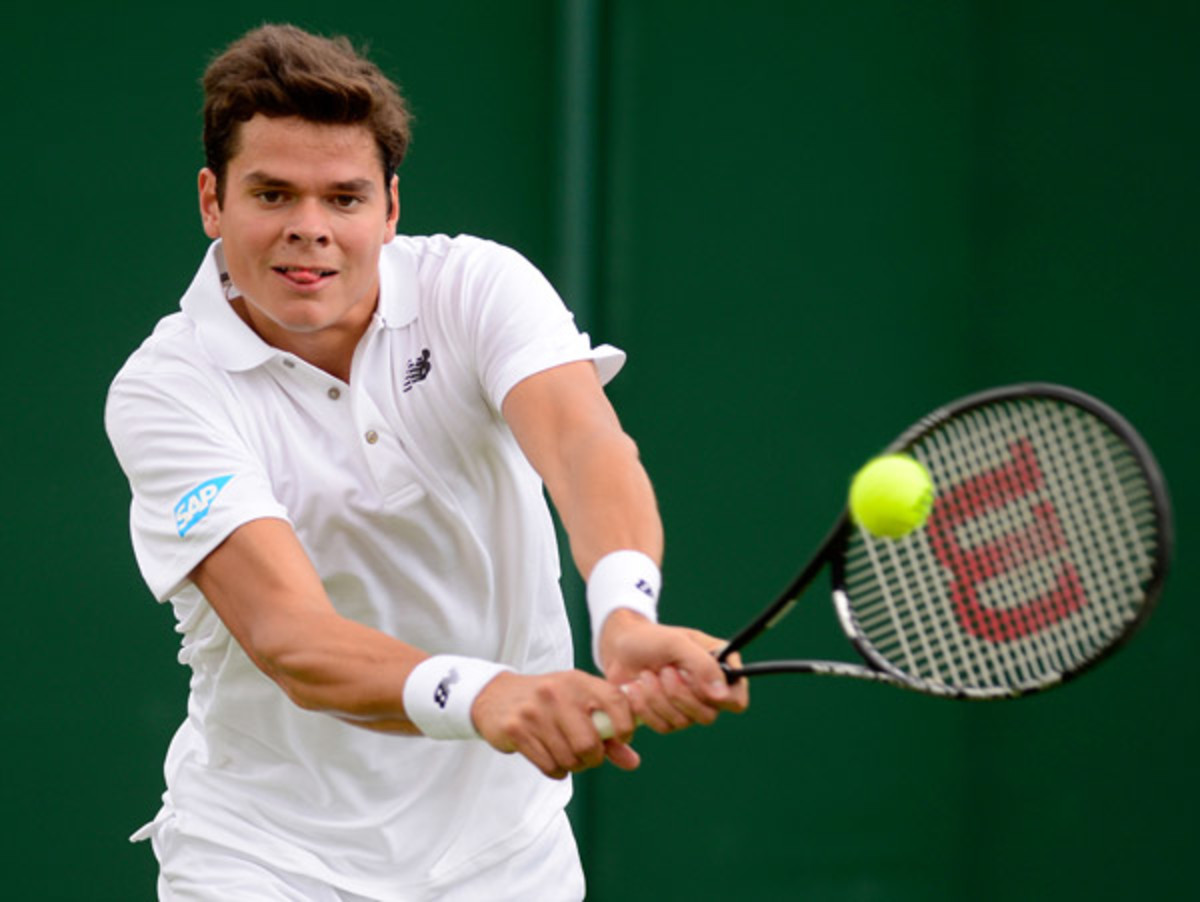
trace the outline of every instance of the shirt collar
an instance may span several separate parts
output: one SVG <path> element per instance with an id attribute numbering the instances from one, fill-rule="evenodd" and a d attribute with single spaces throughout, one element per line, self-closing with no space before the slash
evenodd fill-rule
<path id="1" fill-rule="evenodd" d="M 239 317 L 229 302 L 241 294 L 228 276 L 220 239 L 211 244 L 203 261 L 181 301 L 182 312 L 195 323 L 201 343 L 212 360 L 224 369 L 236 372 L 252 369 L 284 353 L 265 342 Z M 383 246 L 380 258 L 380 297 L 376 315 L 386 328 L 400 328 L 412 322 L 417 312 L 418 287 L 416 261 L 409 249 L 397 240 Z"/>
<path id="2" fill-rule="evenodd" d="M 205 258 L 180 303 L 184 314 L 195 323 L 200 341 L 208 355 L 216 364 L 229 371 L 243 371 L 251 369 L 275 357 L 279 352 L 261 339 L 238 315 L 229 303 L 230 299 L 241 295 L 227 275 L 220 239 L 211 244 Z"/>
<path id="3" fill-rule="evenodd" d="M 380 297 L 377 314 L 385 327 L 390 329 L 401 328 L 412 322 L 418 314 L 419 284 L 416 258 L 407 241 L 398 236 L 383 246 L 380 256 Z"/>

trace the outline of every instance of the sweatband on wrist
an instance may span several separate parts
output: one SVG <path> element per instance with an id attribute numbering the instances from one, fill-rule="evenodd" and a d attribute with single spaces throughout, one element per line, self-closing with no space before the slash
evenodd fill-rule
<path id="1" fill-rule="evenodd" d="M 606 620 L 615 609 L 626 608 L 641 614 L 651 621 L 657 622 L 657 601 L 661 586 L 661 572 L 654 560 L 642 552 L 630 550 L 620 550 L 605 555 L 594 566 L 588 578 L 586 595 L 592 634 L 592 655 L 597 668 L 603 670 L 599 652 L 599 640 Z"/>
<path id="2" fill-rule="evenodd" d="M 471 716 L 473 702 L 485 685 L 500 673 L 512 669 L 503 665 L 480 659 L 454 655 L 434 655 L 424 660 L 411 671 L 404 685 L 403 698 L 406 716 L 427 737 L 438 739 L 472 739 L 480 737 Z"/>

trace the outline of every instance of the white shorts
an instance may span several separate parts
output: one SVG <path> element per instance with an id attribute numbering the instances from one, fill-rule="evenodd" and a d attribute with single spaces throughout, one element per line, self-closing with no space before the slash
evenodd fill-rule
<path id="1" fill-rule="evenodd" d="M 561 812 L 535 840 L 509 858 L 496 863 L 456 883 L 410 896 L 376 898 L 357 895 L 302 875 L 277 870 L 269 864 L 233 848 L 178 833 L 171 819 L 159 824 L 151 840 L 160 868 L 158 895 L 160 902 L 418 902 L 469 902 L 536 899 L 540 902 L 580 902 L 585 896 L 584 877 L 575 841 L 566 814 Z"/>

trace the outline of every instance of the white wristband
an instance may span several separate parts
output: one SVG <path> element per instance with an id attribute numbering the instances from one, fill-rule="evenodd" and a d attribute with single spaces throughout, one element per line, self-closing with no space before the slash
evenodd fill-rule
<path id="1" fill-rule="evenodd" d="M 481 659 L 452 655 L 435 655 L 424 660 L 411 671 L 402 691 L 406 717 L 428 737 L 438 739 L 471 739 L 480 737 L 471 717 L 472 704 L 479 693 L 498 673 L 512 670 L 506 666 Z"/>
<path id="2" fill-rule="evenodd" d="M 586 594 L 592 633 L 592 652 L 597 668 L 603 670 L 599 652 L 599 639 L 608 616 L 616 609 L 623 608 L 634 610 L 652 621 L 657 622 L 657 601 L 661 586 L 661 573 L 655 561 L 644 553 L 631 550 L 623 550 L 608 553 L 596 563 L 588 577 Z"/>

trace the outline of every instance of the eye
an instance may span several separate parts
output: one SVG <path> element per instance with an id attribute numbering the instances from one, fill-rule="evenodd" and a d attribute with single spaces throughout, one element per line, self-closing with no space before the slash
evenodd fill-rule
<path id="1" fill-rule="evenodd" d="M 362 203 L 364 199 L 360 196 L 349 194 L 342 194 L 333 196 L 332 201 L 333 205 L 341 209 L 346 210 L 352 209 Z"/>
<path id="2" fill-rule="evenodd" d="M 254 196 L 265 205 L 272 206 L 280 204 L 285 201 L 287 196 L 283 191 L 276 189 L 264 189 L 256 192 Z"/>

